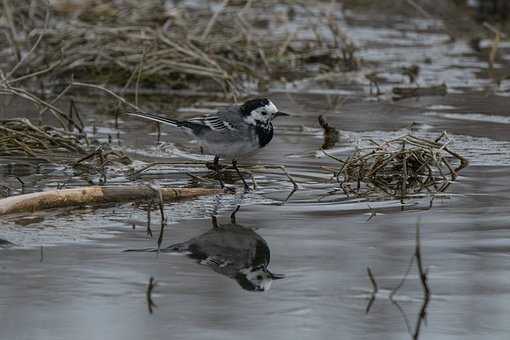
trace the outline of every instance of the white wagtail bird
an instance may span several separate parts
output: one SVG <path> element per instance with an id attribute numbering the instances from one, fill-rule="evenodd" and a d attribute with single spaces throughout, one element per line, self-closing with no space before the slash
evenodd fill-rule
<path id="1" fill-rule="evenodd" d="M 271 273 L 268 268 L 270 260 L 270 250 L 265 240 L 251 229 L 236 223 L 235 215 L 239 207 L 231 214 L 231 224 L 218 224 L 216 218 L 212 217 L 213 228 L 205 233 L 191 239 L 185 242 L 174 244 L 158 250 L 162 253 L 172 253 L 185 254 L 189 257 L 210 268 L 217 273 L 228 277 L 234 280 L 244 289 L 250 291 L 265 291 L 269 289 L 273 280 L 284 279 L 284 275 Z M 132 249 L 126 251 L 133 252 L 159 252 L 154 247 L 144 249 Z"/>
<path id="2" fill-rule="evenodd" d="M 278 116 L 286 116 L 290 115 L 279 110 L 268 98 L 259 98 L 246 101 L 241 105 L 234 105 L 226 107 L 208 115 L 187 120 L 178 120 L 167 118 L 151 113 L 128 113 L 131 115 L 140 117 L 182 129 L 200 144 L 202 152 L 215 156 L 214 163 L 219 175 L 219 167 L 218 163 L 220 158 L 230 158 L 234 167 L 243 181 L 246 189 L 248 187 L 237 166 L 237 160 L 241 157 L 257 151 L 266 146 L 273 139 L 274 129 L 271 121 Z M 220 175 L 220 181 L 223 187 L 223 183 Z"/>

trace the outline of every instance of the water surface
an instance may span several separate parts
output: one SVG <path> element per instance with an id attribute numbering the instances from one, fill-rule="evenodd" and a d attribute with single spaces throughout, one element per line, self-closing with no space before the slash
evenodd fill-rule
<path id="1" fill-rule="evenodd" d="M 363 57 L 377 62 L 394 60 L 395 65 L 419 62 L 425 51 L 435 62 L 423 65 L 423 84 L 446 81 L 455 92 L 445 97 L 430 97 L 392 102 L 386 98 L 370 98 L 367 81 L 353 83 L 351 79 L 337 80 L 334 90 L 326 91 L 320 82 L 301 83 L 292 91 L 275 88 L 269 95 L 281 109 L 293 113 L 293 118 L 276 121 L 276 136 L 270 145 L 245 163 L 286 165 L 290 173 L 311 175 L 300 179 L 300 190 L 284 205 L 280 204 L 293 187 L 281 174 L 257 174 L 258 190 L 251 193 L 208 197 L 165 205 L 168 221 L 163 246 L 192 239 L 212 229 L 210 216 L 216 214 L 220 223 L 228 223 L 230 213 L 239 203 L 238 222 L 265 240 L 270 251 L 270 270 L 286 278 L 273 281 L 269 290 L 262 292 L 247 291 L 234 279 L 182 254 L 126 253 L 122 250 L 155 247 L 159 228 L 159 213 L 152 213 L 154 238 L 146 238 L 146 212 L 129 204 L 111 207 L 69 209 L 6 217 L 1 221 L 0 236 L 16 246 L 0 249 L 0 334 L 2 339 L 241 339 L 337 339 L 412 339 L 423 302 L 423 293 L 415 266 L 394 298 L 398 307 L 388 299 L 389 291 L 398 285 L 415 249 L 416 223 L 420 221 L 423 264 L 427 268 L 432 295 L 420 333 L 420 339 L 504 339 L 509 333 L 510 281 L 510 143 L 508 126 L 510 99 L 503 93 L 486 94 L 491 81 L 477 76 L 485 66 L 484 60 L 471 55 L 464 44 L 441 45 L 443 34 L 432 30 L 426 36 L 400 33 L 411 28 L 398 22 L 385 30 L 372 28 L 359 18 L 347 24 L 354 37 L 364 45 Z M 467 156 L 471 162 L 445 196 L 436 198 L 431 209 L 426 209 L 429 199 L 407 200 L 405 208 L 397 201 L 366 202 L 362 200 L 348 200 L 329 194 L 336 186 L 321 167 L 338 165 L 318 152 L 323 136 L 316 119 L 320 113 L 341 131 L 341 140 L 331 152 L 341 157 L 366 144 L 368 139 L 383 140 L 411 133 L 430 138 L 446 130 L 451 137 L 451 148 Z M 140 161 L 160 160 L 183 161 L 188 152 L 197 152 L 196 145 L 167 129 L 162 136 L 174 143 L 165 151 L 158 147 L 153 124 L 125 117 L 116 131 L 113 120 L 106 120 L 91 109 L 87 114 L 88 122 L 97 121 L 97 140 L 106 141 L 111 134 L 115 145 Z M 86 184 L 84 177 L 64 167 L 20 158 L 0 158 L 0 179 L 17 193 L 22 192 L 15 176 L 23 178 L 26 192 L 53 188 L 64 182 L 69 187 Z M 203 166 L 189 165 L 158 167 L 141 178 L 151 184 L 189 185 L 192 179 L 183 172 L 206 175 Z M 366 310 L 372 288 L 365 268 L 371 267 L 380 289 L 368 314 Z M 151 276 L 157 281 L 152 298 L 157 306 L 151 314 L 147 313 L 146 288 Z M 112 183 L 129 183 L 123 171 L 109 173 Z M 1 112 L 4 117 L 16 116 L 12 103 Z M 186 118 L 197 111 L 181 110 L 178 115 Z M 374 44 L 374 40 L 394 46 L 390 49 Z M 347 100 L 339 107 L 332 104 L 337 100 Z M 371 217 L 371 208 L 376 208 L 377 214 Z"/>

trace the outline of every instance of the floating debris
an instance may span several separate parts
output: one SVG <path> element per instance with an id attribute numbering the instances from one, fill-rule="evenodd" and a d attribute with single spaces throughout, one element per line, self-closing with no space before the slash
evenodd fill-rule
<path id="1" fill-rule="evenodd" d="M 420 67 L 417 65 L 414 64 L 408 67 L 402 67 L 401 70 L 402 75 L 406 76 L 409 78 L 409 82 L 411 83 L 415 83 L 420 73 Z"/>
<path id="2" fill-rule="evenodd" d="M 326 121 L 322 115 L 318 116 L 318 121 L 321 127 L 323 128 L 324 132 L 324 141 L 321 147 L 321 149 L 329 149 L 331 148 L 338 142 L 339 138 L 339 133 L 337 129 L 329 125 Z"/>
<path id="3" fill-rule="evenodd" d="M 446 84 L 442 84 L 434 86 L 426 87 L 393 87 L 392 91 L 394 95 L 393 100 L 399 100 L 412 97 L 435 96 L 445 96 L 448 90 Z"/>
<path id="4" fill-rule="evenodd" d="M 455 180 L 459 172 L 468 165 L 468 160 L 447 148 L 448 141 L 447 136 L 444 132 L 437 140 L 428 140 L 408 135 L 379 144 L 373 141 L 375 147 L 361 150 L 355 153 L 345 161 L 329 156 L 343 164 L 335 174 L 341 188 L 347 196 L 374 196 L 387 195 L 393 198 L 404 198 L 408 196 L 425 192 L 433 194 L 443 192 L 447 189 L 451 182 Z M 439 141 L 446 139 L 443 144 Z"/>

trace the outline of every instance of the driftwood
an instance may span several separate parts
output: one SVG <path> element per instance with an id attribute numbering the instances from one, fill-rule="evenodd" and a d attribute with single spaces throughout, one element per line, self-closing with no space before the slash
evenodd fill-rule
<path id="1" fill-rule="evenodd" d="M 100 186 L 82 187 L 70 189 L 46 191 L 9 197 L 0 200 L 0 216 L 13 213 L 30 212 L 46 209 L 88 205 L 94 205 L 108 203 L 117 203 L 141 200 L 149 200 L 159 196 L 159 192 L 147 186 L 135 186 L 120 186 L 112 187 Z M 176 200 L 223 193 L 223 190 L 218 189 L 200 188 L 161 188 L 160 190 L 163 201 L 174 201 Z"/>

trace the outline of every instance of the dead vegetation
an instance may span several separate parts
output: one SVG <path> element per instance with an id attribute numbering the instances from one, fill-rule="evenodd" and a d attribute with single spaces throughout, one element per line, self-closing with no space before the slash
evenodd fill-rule
<path id="1" fill-rule="evenodd" d="M 340 169 L 334 174 L 341 188 L 347 196 L 383 196 L 396 197 L 401 199 L 417 194 L 428 193 L 432 194 L 444 192 L 457 177 L 459 172 L 468 165 L 468 161 L 463 157 L 447 147 L 449 142 L 447 134 L 443 133 L 437 140 L 428 140 L 408 135 L 379 144 L 372 140 L 373 147 L 358 151 L 345 160 L 330 156 L 341 163 Z"/>
<path id="2" fill-rule="evenodd" d="M 61 154 L 70 152 L 77 155 L 85 153 L 85 149 L 82 147 L 82 143 L 78 140 L 74 134 L 64 132 L 49 126 L 36 126 L 27 119 L 19 118 L 21 119 L 12 119 L 0 121 L 0 153 L 4 155 L 18 155 L 23 154 L 30 157 L 39 158 L 49 157 L 53 154 Z"/>
<path id="3" fill-rule="evenodd" d="M 329 72 L 356 69 L 359 65 L 355 46 L 338 24 L 334 15 L 337 4 L 323 4 L 312 9 L 298 1 L 284 1 L 277 9 L 271 1 L 228 1 L 204 6 L 166 5 L 159 1 L 88 1 L 76 2 L 63 0 L 51 2 L 51 7 L 47 8 L 44 2 L 29 0 L 4 0 L 3 5 L 4 23 L 11 38 L 0 44 L 3 57 L 3 68 L 12 70 L 4 77 L 11 83 L 26 80 L 26 75 L 37 73 L 37 81 L 54 84 L 71 79 L 99 83 L 106 83 L 124 88 L 164 86 L 174 89 L 219 90 L 234 97 L 253 88 L 265 88 L 270 81 L 299 79 L 322 70 Z"/>
<path id="4" fill-rule="evenodd" d="M 440 85 L 436 85 L 425 87 L 395 87 L 392 89 L 393 95 L 393 100 L 399 100 L 407 98 L 415 97 L 434 96 L 444 96 L 448 93 L 448 89 L 446 84 L 442 84 Z"/>

